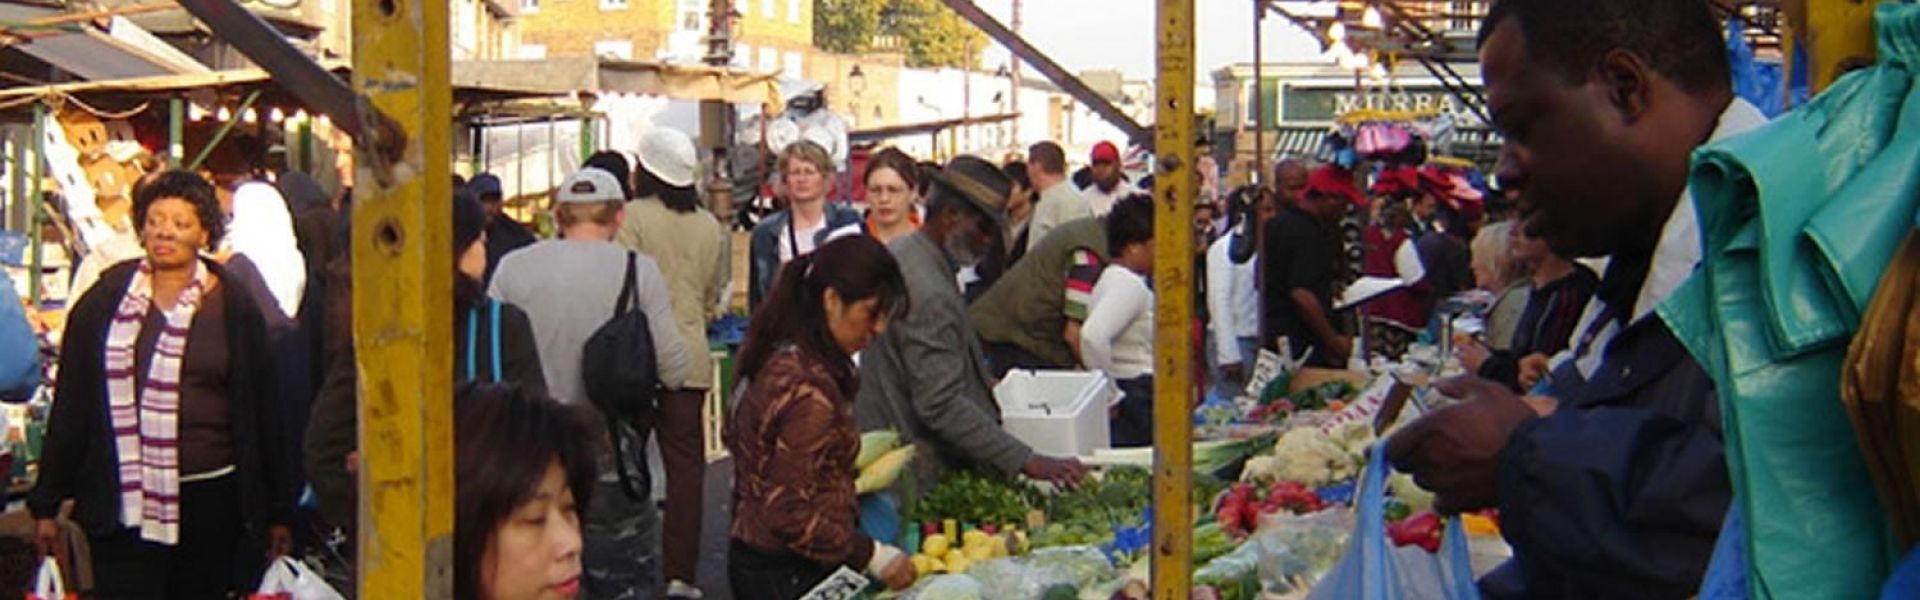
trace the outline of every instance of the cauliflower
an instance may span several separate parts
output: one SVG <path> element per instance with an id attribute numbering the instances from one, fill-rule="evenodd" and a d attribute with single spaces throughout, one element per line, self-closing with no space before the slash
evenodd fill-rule
<path id="1" fill-rule="evenodd" d="M 1298 481 L 1310 487 L 1318 487 L 1354 478 L 1359 466 L 1348 451 L 1337 441 L 1313 428 L 1297 428 L 1287 432 L 1276 444 L 1271 455 L 1252 458 L 1247 462 L 1242 479 L 1263 484 L 1279 481 Z"/>
<path id="2" fill-rule="evenodd" d="M 1371 422 L 1367 420 L 1357 420 L 1345 423 L 1335 427 L 1331 434 L 1332 438 L 1343 447 L 1351 455 L 1364 458 L 1367 448 L 1376 440 Z"/>

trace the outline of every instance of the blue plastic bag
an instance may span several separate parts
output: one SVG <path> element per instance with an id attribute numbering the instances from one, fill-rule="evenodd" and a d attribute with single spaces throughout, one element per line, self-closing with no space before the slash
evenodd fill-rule
<path id="1" fill-rule="evenodd" d="M 1387 537 L 1384 517 L 1385 481 L 1389 468 L 1384 459 L 1384 440 L 1369 450 L 1369 464 L 1360 477 L 1356 526 L 1345 555 L 1313 589 L 1308 600 L 1480 600 L 1463 526 L 1458 517 L 1448 518 L 1440 553 L 1430 554 L 1415 546 L 1395 548 Z"/>
<path id="2" fill-rule="evenodd" d="M 1920 548 L 1914 548 L 1898 565 L 1882 589 L 1880 600 L 1920 600 Z"/>
<path id="3" fill-rule="evenodd" d="M 1745 550 L 1746 544 L 1745 526 L 1741 507 L 1737 503 L 1729 508 L 1708 569 L 1703 579 L 1698 598 L 1702 600 L 1746 600 L 1751 597 L 1747 575 L 1751 565 Z"/>
<path id="4" fill-rule="evenodd" d="M 31 325 L 26 318 L 23 306 L 10 278 L 4 272 L 0 272 L 0 399 L 16 400 L 26 398 L 41 382 L 41 364 L 37 338 Z"/>

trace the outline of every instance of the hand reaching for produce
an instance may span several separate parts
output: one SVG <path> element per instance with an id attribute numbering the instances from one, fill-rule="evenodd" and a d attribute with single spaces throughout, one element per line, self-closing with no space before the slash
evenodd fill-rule
<path id="1" fill-rule="evenodd" d="M 1467 373 L 1478 373 L 1486 361 L 1491 358 L 1492 352 L 1477 340 L 1467 336 L 1455 336 L 1459 340 L 1455 351 Z"/>
<path id="2" fill-rule="evenodd" d="M 1022 470 L 1022 474 L 1033 479 L 1046 482 L 1065 489 L 1078 489 L 1088 469 L 1076 458 L 1054 458 L 1035 454 Z"/>
<path id="3" fill-rule="evenodd" d="M 1392 437 L 1387 448 L 1388 457 L 1396 469 L 1411 474 L 1418 485 L 1435 493 L 1435 509 L 1444 515 L 1493 507 L 1498 503 L 1497 475 L 1499 456 L 1512 432 L 1523 422 L 1536 416 L 1535 410 L 1502 384 L 1475 377 L 1462 377 L 1442 381 L 1436 386 L 1440 393 L 1467 400 L 1433 412 L 1409 425 Z"/>
<path id="4" fill-rule="evenodd" d="M 891 591 L 900 591 L 912 586 L 918 578 L 919 573 L 907 555 L 896 553 L 892 560 L 883 568 L 879 574 L 882 583 Z"/>
<path id="5" fill-rule="evenodd" d="M 1538 385 L 1542 379 L 1546 377 L 1551 370 L 1549 357 L 1544 354 L 1535 353 L 1522 358 L 1518 363 L 1519 371 L 1519 381 L 1524 389 L 1531 389 Z"/>

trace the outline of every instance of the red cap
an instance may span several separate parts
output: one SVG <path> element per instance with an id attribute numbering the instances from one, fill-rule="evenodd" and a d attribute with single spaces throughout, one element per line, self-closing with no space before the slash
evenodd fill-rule
<path id="1" fill-rule="evenodd" d="M 1307 184 L 1307 192 L 1327 195 L 1344 198 L 1356 204 L 1365 205 L 1365 199 L 1354 183 L 1352 175 L 1349 171 L 1328 164 L 1316 169 L 1310 173 Z"/>
<path id="2" fill-rule="evenodd" d="M 1091 160 L 1094 162 L 1117 162 L 1120 157 L 1119 151 L 1115 145 L 1109 142 L 1102 141 L 1094 146 L 1091 153 Z"/>

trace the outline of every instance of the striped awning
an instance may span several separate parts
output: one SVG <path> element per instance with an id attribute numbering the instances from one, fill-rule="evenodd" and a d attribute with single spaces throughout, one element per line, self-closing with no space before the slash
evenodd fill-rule
<path id="1" fill-rule="evenodd" d="M 1331 130 L 1328 126 L 1283 126 L 1276 131 L 1276 142 L 1272 151 L 1276 158 L 1303 158 L 1315 156 L 1319 153 L 1325 138 Z"/>

